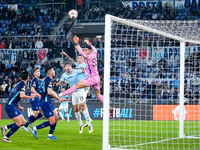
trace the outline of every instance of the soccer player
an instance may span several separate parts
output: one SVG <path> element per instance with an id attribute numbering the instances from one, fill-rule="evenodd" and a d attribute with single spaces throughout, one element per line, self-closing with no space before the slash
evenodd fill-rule
<path id="1" fill-rule="evenodd" d="M 50 126 L 50 130 L 48 135 L 47 138 L 48 139 L 59 139 L 54 136 L 53 135 L 59 117 L 58 116 L 56 110 L 52 104 L 51 101 L 50 96 L 51 96 L 57 99 L 61 102 L 63 102 L 63 99 L 58 97 L 56 93 L 52 90 L 53 78 L 55 75 L 55 71 L 52 67 L 48 66 L 50 67 L 46 67 L 45 72 L 47 75 L 42 83 L 42 90 L 41 95 L 40 106 L 42 110 L 45 117 L 48 118 L 48 121 L 42 123 L 35 127 L 31 128 L 31 131 L 34 137 L 37 139 L 37 130 Z"/>
<path id="2" fill-rule="evenodd" d="M 22 80 L 18 82 L 14 89 L 12 91 L 9 96 L 9 99 L 6 105 L 5 104 L 5 109 L 10 119 L 11 117 L 14 122 L 14 123 L 5 126 L 1 126 L 1 130 L 3 135 L 2 142 L 11 142 L 9 139 L 9 137 L 15 133 L 20 127 L 20 126 L 25 125 L 26 122 L 21 112 L 23 112 L 24 108 L 20 106 L 19 102 L 21 98 L 22 99 L 31 99 L 37 97 L 37 95 L 33 94 L 30 96 L 25 95 L 25 90 L 27 82 L 29 79 L 29 74 L 27 71 L 23 71 L 20 76 Z M 6 130 L 7 130 L 10 129 L 10 130 L 6 135 Z"/>
<path id="3" fill-rule="evenodd" d="M 74 39 L 74 43 L 77 45 L 77 49 L 81 55 L 85 58 L 86 68 L 85 66 L 85 71 L 88 76 L 87 78 L 81 81 L 69 89 L 64 92 L 59 94 L 59 97 L 66 95 L 68 95 L 72 93 L 78 89 L 80 88 L 84 88 L 88 86 L 93 88 L 95 93 L 95 96 L 101 100 L 103 103 L 103 97 L 100 93 L 100 78 L 98 73 L 97 64 L 97 51 L 95 47 L 87 40 L 84 41 L 88 44 L 87 45 L 84 50 L 84 53 L 80 46 L 78 42 L 79 42 L 79 38 L 76 36 L 74 36 L 73 41 Z"/>
<path id="4" fill-rule="evenodd" d="M 65 120 L 63 116 L 61 111 L 64 109 L 65 113 L 67 117 L 67 122 L 71 121 L 69 120 L 68 107 L 68 101 L 63 101 L 60 105 L 58 109 L 58 112 L 62 119 L 61 122 Z M 60 98 L 67 99 L 68 98 L 66 95 Z M 64 92 L 65 90 L 65 88 L 62 88 L 61 91 Z"/>
<path id="5" fill-rule="evenodd" d="M 86 64 L 85 64 L 83 56 L 79 54 L 77 58 L 77 62 L 76 62 L 71 58 L 64 52 L 59 53 L 65 55 L 72 64 L 74 66 L 76 67 L 74 68 L 83 69 L 85 70 Z M 80 81 L 87 78 L 87 75 L 85 74 L 81 74 L 80 73 L 79 78 Z M 88 87 L 84 88 L 86 93 L 86 98 L 87 96 L 87 94 L 90 88 L 91 87 Z M 89 113 L 87 106 L 85 102 L 85 107 Z M 84 126 L 85 127 L 89 126 L 88 125 L 87 122 Z M 93 121 L 90 117 L 91 124 Z M 83 111 L 81 110 L 80 110 L 81 112 Z"/>
<path id="6" fill-rule="evenodd" d="M 40 79 L 39 81 L 40 75 L 40 69 L 37 67 L 32 70 L 32 71 L 34 75 L 34 77 L 31 84 L 31 92 L 37 95 L 38 96 L 32 99 L 30 99 L 31 107 L 32 105 L 33 115 L 31 115 L 25 125 L 26 126 L 24 126 L 21 128 L 27 132 L 29 132 L 28 127 L 29 123 L 31 127 L 33 127 L 32 123 L 36 120 L 43 116 L 43 115 L 40 111 L 38 114 L 39 108 L 39 101 L 41 97 L 40 93 L 39 95 L 40 91 Z"/>
<path id="7" fill-rule="evenodd" d="M 89 114 L 87 109 L 85 109 L 86 97 L 86 93 L 84 88 L 79 88 L 81 89 L 78 89 L 72 93 L 72 103 L 74 108 L 75 116 L 80 125 L 80 129 L 79 133 L 82 134 L 83 132 L 83 128 L 84 126 L 81 119 L 81 115 L 79 111 L 79 106 L 80 104 L 83 113 L 85 117 L 87 123 L 89 127 L 89 133 L 92 133 L 93 131 L 93 127 L 90 120 Z M 69 83 L 70 87 L 72 87 L 78 83 L 79 81 L 80 83 L 80 77 L 79 79 L 80 74 L 84 74 L 85 72 L 85 70 L 78 70 L 72 69 L 72 67 L 71 63 L 67 62 L 69 63 L 65 63 L 64 68 L 66 72 L 62 75 L 61 79 L 62 83 L 63 81 L 67 81 Z"/>

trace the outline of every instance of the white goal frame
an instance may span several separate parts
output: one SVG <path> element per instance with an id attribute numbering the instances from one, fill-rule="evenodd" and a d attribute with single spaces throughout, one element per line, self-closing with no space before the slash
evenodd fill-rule
<path id="1" fill-rule="evenodd" d="M 103 117 L 103 125 L 102 148 L 103 150 L 107 150 L 111 149 L 110 145 L 109 144 L 109 111 L 110 91 L 110 71 L 111 41 L 111 29 L 112 21 L 120 23 L 125 24 L 128 26 L 134 27 L 149 32 L 153 33 L 170 38 L 175 40 L 180 41 L 180 101 L 179 106 L 180 110 L 179 119 L 179 138 L 198 138 L 200 137 L 196 137 L 188 136 L 190 137 L 185 137 L 184 132 L 184 81 L 185 61 L 185 43 L 188 42 L 196 44 L 200 44 L 200 41 L 187 39 L 168 33 L 142 25 L 139 24 L 135 22 L 109 15 L 105 15 L 105 46 L 104 53 L 105 51 L 104 58 L 104 97 L 103 112 L 104 110 Z"/>

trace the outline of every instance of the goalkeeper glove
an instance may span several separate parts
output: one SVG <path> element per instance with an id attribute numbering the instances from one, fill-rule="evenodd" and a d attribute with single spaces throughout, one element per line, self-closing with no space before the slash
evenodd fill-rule
<path id="1" fill-rule="evenodd" d="M 75 35 L 73 39 L 74 43 L 77 44 L 78 44 L 79 40 L 79 38 Z"/>
<path id="2" fill-rule="evenodd" d="M 88 45 L 91 46 L 91 42 L 90 44 L 89 40 L 85 40 L 84 42 Z"/>

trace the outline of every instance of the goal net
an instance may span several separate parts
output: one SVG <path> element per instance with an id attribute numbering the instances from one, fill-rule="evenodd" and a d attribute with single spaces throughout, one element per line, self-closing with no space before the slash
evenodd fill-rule
<path id="1" fill-rule="evenodd" d="M 110 149 L 146 149 L 150 150 L 173 149 L 200 149 L 200 108 L 199 101 L 200 97 L 199 93 L 200 75 L 200 22 L 196 21 L 151 21 L 127 20 L 118 18 L 110 15 L 106 15 L 105 36 L 105 47 L 104 93 L 103 140 L 103 150 Z"/>

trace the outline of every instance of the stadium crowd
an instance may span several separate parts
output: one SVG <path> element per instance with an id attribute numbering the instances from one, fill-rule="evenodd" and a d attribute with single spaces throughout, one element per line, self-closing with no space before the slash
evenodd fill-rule
<path id="1" fill-rule="evenodd" d="M 8 8 L 4 5 L 2 9 L 0 9 L 0 19 L 1 17 L 0 24 L 0 36 L 19 36 L 38 35 L 49 35 L 51 30 L 53 30 L 53 27 L 55 27 L 56 23 L 62 18 L 63 14 L 62 6 L 55 9 L 52 8 L 51 4 L 47 4 L 42 6 L 35 5 L 28 6 L 24 5 L 23 7 L 18 7 L 18 9 L 17 10 Z"/>

